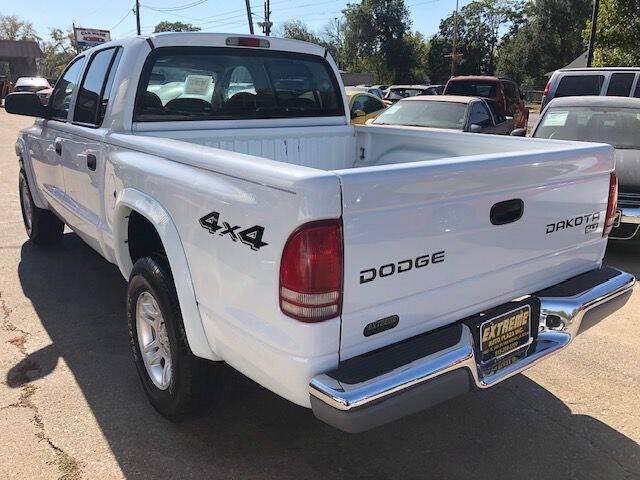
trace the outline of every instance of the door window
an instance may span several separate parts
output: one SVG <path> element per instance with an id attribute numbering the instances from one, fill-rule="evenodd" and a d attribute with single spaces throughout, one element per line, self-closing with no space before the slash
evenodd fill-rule
<path id="1" fill-rule="evenodd" d="M 640 98 L 640 78 L 637 83 L 636 88 L 634 93 L 634 97 L 639 98 Z"/>
<path id="2" fill-rule="evenodd" d="M 103 119 L 99 117 L 99 111 L 104 112 L 108 98 L 108 94 L 104 97 L 106 83 L 114 59 L 115 47 L 97 52 L 92 58 L 79 91 L 74 113 L 74 121 L 81 123 L 89 124 L 99 126 Z M 103 112 L 100 117 L 104 116 Z"/>
<path id="3" fill-rule="evenodd" d="M 357 110 L 365 111 L 365 105 L 367 97 L 364 95 L 357 95 L 354 99 L 351 109 L 351 116 L 354 117 Z"/>
<path id="4" fill-rule="evenodd" d="M 630 94 L 631 88 L 635 77 L 635 73 L 614 73 L 611 77 L 607 91 L 607 96 L 619 96 L 628 97 Z"/>
<path id="5" fill-rule="evenodd" d="M 50 113 L 50 117 L 57 120 L 66 121 L 71 103 L 72 97 L 77 87 L 79 76 L 84 64 L 85 57 L 81 57 L 74 60 L 67 68 L 65 72 L 58 82 L 52 94 L 50 102 L 51 108 Z"/>
<path id="6" fill-rule="evenodd" d="M 562 78 L 556 90 L 555 95 L 557 97 L 570 96 L 599 95 L 604 81 L 604 75 L 567 75 Z"/>
<path id="7" fill-rule="evenodd" d="M 379 110 L 383 109 L 383 103 L 375 98 L 369 96 L 365 96 L 362 110 L 368 115 Z"/>
<path id="8" fill-rule="evenodd" d="M 506 121 L 506 117 L 501 107 L 494 101 L 486 101 L 486 102 L 490 109 L 493 115 L 496 124 L 500 124 Z"/>
<path id="9" fill-rule="evenodd" d="M 471 113 L 471 124 L 477 124 L 484 128 L 492 126 L 492 122 L 490 114 L 486 106 L 480 101 L 473 102 Z"/>

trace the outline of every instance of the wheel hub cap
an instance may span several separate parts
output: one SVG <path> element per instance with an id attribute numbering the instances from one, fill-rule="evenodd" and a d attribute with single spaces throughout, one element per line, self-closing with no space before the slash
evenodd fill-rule
<path id="1" fill-rule="evenodd" d="M 165 323 L 156 300 L 149 292 L 144 292 L 138 298 L 136 308 L 136 325 L 139 347 L 144 364 L 148 374 L 155 386 L 162 390 L 166 389 L 170 385 L 172 373 L 171 349 Z"/>

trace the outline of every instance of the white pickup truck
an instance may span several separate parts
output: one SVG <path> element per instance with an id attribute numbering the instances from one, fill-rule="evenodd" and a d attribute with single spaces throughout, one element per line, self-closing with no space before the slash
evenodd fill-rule
<path id="1" fill-rule="evenodd" d="M 19 183 L 25 227 L 33 243 L 48 246 L 61 238 L 65 224 L 122 272 L 128 282 L 127 315 L 135 364 L 150 401 L 164 416 L 178 421 L 209 402 L 213 361 L 223 361 L 285 399 L 310 409 L 321 420 L 348 432 L 362 431 L 425 408 L 464 392 L 493 386 L 567 346 L 585 322 L 594 323 L 626 301 L 635 281 L 632 275 L 601 265 L 617 203 L 613 148 L 605 145 L 453 133 L 408 127 L 350 125 L 347 101 L 336 65 L 322 46 L 270 37 L 175 32 L 115 41 L 83 52 L 71 62 L 57 84 L 46 108 L 32 92 L 7 96 L 6 111 L 39 118 L 19 135 L 16 148 L 21 167 Z"/>

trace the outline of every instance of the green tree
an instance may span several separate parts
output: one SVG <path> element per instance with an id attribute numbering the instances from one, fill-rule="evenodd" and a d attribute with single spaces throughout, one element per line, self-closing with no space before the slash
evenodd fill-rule
<path id="1" fill-rule="evenodd" d="M 0 39 L 5 40 L 28 40 L 39 41 L 40 39 L 37 35 L 31 22 L 23 21 L 14 15 L 0 15 Z"/>
<path id="2" fill-rule="evenodd" d="M 601 0 L 596 31 L 593 66 L 636 66 L 640 64 L 640 48 L 638 48 L 638 33 L 640 29 L 640 2 L 636 0 Z M 585 28 L 582 33 L 583 43 L 588 44 L 591 26 L 591 20 L 589 19 Z"/>
<path id="3" fill-rule="evenodd" d="M 319 36 L 314 33 L 302 20 L 291 20 L 284 23 L 280 26 L 280 36 L 286 38 L 298 40 L 321 45 L 322 41 Z"/>
<path id="4" fill-rule="evenodd" d="M 529 0 L 524 9 L 526 21 L 520 23 L 504 37 L 498 49 L 498 58 L 497 71 L 501 74 L 505 74 L 527 85 L 536 86 L 544 85 L 545 79 L 544 74 L 562 67 L 575 59 L 586 50 L 581 34 L 590 15 L 592 6 L 592 0 Z"/>
<path id="5" fill-rule="evenodd" d="M 519 1 L 495 0 L 476 0 L 466 5 L 458 12 L 457 29 L 455 74 L 495 74 L 495 50 L 501 39 L 499 34 L 506 26 L 511 28 L 521 23 L 523 14 L 523 4 Z M 453 50 L 453 39 L 455 31 L 455 19 L 453 14 L 441 21 L 438 34 L 432 39 L 432 44 L 428 59 L 429 73 L 434 81 L 443 82 L 449 78 L 451 66 L 451 57 Z"/>
<path id="6" fill-rule="evenodd" d="M 163 21 L 156 25 L 154 29 L 154 33 L 165 32 L 196 32 L 202 29 L 189 23 L 179 22 L 181 21 L 173 22 Z"/>
<path id="7" fill-rule="evenodd" d="M 76 55 L 76 51 L 74 47 L 74 37 L 73 30 L 70 28 L 65 31 L 57 28 L 52 28 L 49 34 L 51 41 L 47 41 L 42 44 L 43 58 L 41 62 L 42 75 L 48 78 L 57 78 L 62 72 L 65 67 Z"/>

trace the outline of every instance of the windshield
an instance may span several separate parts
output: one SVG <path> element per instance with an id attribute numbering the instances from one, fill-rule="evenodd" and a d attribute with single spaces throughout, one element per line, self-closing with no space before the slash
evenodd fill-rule
<path id="1" fill-rule="evenodd" d="M 159 49 L 151 55 L 145 66 L 136 103 L 135 121 L 201 120 L 216 119 L 255 119 L 318 116 L 338 116 L 345 115 L 340 91 L 334 75 L 326 60 L 318 56 L 285 52 L 245 49 L 215 48 L 180 48 Z"/>
<path id="2" fill-rule="evenodd" d="M 640 108 L 580 107 L 557 107 L 548 109 L 532 137 L 543 138 L 584 141 L 608 143 L 617 148 L 624 149 L 640 149 Z"/>
<path id="3" fill-rule="evenodd" d="M 465 117 L 467 105 L 463 103 L 454 102 L 426 101 L 413 100 L 409 101 L 401 101 L 391 106 L 385 110 L 372 122 L 376 124 L 407 125 L 462 130 L 465 123 Z"/>

